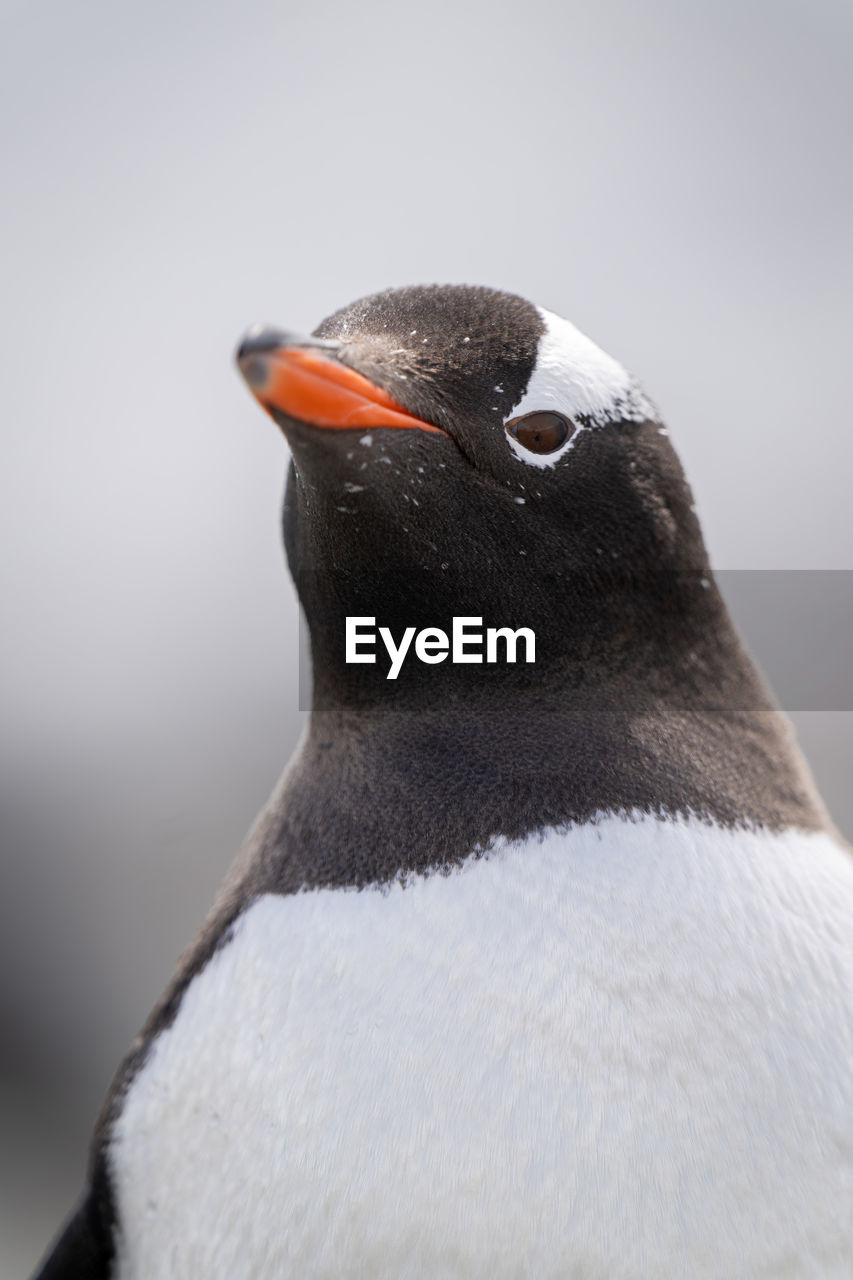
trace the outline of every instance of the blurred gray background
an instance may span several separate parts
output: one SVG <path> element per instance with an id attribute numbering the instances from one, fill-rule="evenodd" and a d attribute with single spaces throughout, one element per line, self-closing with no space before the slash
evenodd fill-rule
<path id="1" fill-rule="evenodd" d="M 298 738 L 297 611 L 281 553 L 277 521 L 287 452 L 279 434 L 251 401 L 230 363 L 235 339 L 255 319 L 307 330 L 339 304 L 389 285 L 439 280 L 487 283 L 518 291 L 568 316 L 639 375 L 664 412 L 693 483 L 715 565 L 726 571 L 852 570 L 850 474 L 851 208 L 850 130 L 853 11 L 847 0 L 740 0 L 394 4 L 390 2 L 287 4 L 0 0 L 2 375 L 2 890 L 0 894 L 0 1276 L 27 1275 L 81 1186 L 88 1133 L 114 1068 L 209 905 L 218 882 Z M 834 645 L 832 682 L 794 715 L 801 740 L 840 827 L 853 834 L 850 589 L 844 605 L 808 617 L 796 643 Z M 766 625 L 743 588 L 734 607 L 766 669 L 792 666 L 790 631 L 804 611 L 785 586 L 788 623 Z M 829 599 L 850 577 L 820 574 Z M 730 574 L 734 595 L 753 575 Z"/>

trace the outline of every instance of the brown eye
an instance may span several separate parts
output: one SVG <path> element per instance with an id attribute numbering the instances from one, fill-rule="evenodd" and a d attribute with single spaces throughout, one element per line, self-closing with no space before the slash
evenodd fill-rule
<path id="1" fill-rule="evenodd" d="M 529 451 L 537 453 L 550 453 L 559 448 L 567 439 L 570 433 L 570 421 L 558 413 L 547 411 L 529 413 L 506 424 L 506 431 Z"/>

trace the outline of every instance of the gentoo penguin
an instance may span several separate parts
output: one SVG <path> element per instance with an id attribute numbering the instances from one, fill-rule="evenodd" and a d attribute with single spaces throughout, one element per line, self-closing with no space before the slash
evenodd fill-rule
<path id="1" fill-rule="evenodd" d="M 853 1275 L 853 861 L 826 816 L 788 727 L 738 640 L 712 577 L 688 486 L 655 407 L 625 370 L 565 320 L 518 297 L 481 287 L 421 287 L 387 291 L 334 313 L 306 340 L 266 327 L 248 332 L 236 359 L 255 397 L 280 426 L 292 451 L 284 516 L 286 552 L 311 632 L 314 707 L 306 737 L 223 887 L 215 908 L 119 1071 L 94 1135 L 88 1193 L 39 1275 L 144 1280 L 507 1278 L 610 1280 L 747 1276 L 830 1277 Z"/>

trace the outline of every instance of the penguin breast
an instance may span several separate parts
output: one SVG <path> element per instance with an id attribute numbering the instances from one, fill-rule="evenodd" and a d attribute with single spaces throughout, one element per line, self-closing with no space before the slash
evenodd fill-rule
<path id="1" fill-rule="evenodd" d="M 362 891 L 324 890 L 256 899 L 186 992 L 174 1023 L 159 1035 L 128 1092 L 110 1144 L 119 1222 L 118 1274 L 122 1280 L 178 1276 L 385 1277 L 639 1277 L 838 1274 L 848 1265 L 853 1196 L 853 1031 L 849 1003 L 853 974 L 846 924 L 853 906 L 853 867 L 827 834 L 725 830 L 697 821 L 608 818 L 471 857 L 458 871 Z"/>

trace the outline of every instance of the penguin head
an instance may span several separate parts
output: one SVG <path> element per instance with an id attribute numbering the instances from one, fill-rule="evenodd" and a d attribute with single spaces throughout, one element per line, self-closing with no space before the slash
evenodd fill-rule
<path id="1" fill-rule="evenodd" d="M 536 628 L 541 669 L 564 661 L 566 648 L 588 653 L 639 623 L 679 592 L 682 579 L 706 572 L 707 561 L 687 484 L 656 410 L 632 376 L 569 322 L 512 294 L 482 287 L 428 286 L 388 290 L 335 312 L 305 340 L 269 327 L 250 330 L 237 350 L 237 363 L 257 399 L 283 430 L 293 453 L 283 521 L 289 563 L 311 627 L 315 659 L 332 634 L 342 633 L 343 615 L 373 616 L 390 627 L 445 626 L 454 615 L 482 616 L 486 625 Z"/>

